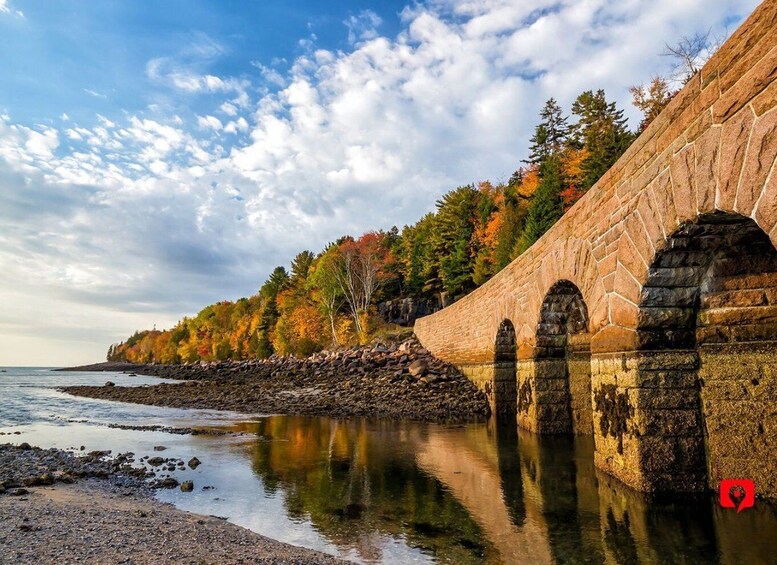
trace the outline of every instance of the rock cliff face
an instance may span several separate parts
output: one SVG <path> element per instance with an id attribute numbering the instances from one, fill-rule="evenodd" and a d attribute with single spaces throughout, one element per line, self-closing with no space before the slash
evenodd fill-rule
<path id="1" fill-rule="evenodd" d="M 414 325 L 416 319 L 433 313 L 442 309 L 443 305 L 439 298 L 428 299 L 418 298 L 404 298 L 383 302 L 378 305 L 378 312 L 384 321 L 391 323 L 409 327 Z"/>

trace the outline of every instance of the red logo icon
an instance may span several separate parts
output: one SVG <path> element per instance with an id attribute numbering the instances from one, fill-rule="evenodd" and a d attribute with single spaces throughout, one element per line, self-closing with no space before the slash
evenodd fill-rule
<path id="1" fill-rule="evenodd" d="M 747 508 L 753 507 L 755 500 L 755 486 L 753 481 L 748 479 L 723 479 L 720 484 L 720 503 L 723 508 L 736 508 L 738 513 Z"/>

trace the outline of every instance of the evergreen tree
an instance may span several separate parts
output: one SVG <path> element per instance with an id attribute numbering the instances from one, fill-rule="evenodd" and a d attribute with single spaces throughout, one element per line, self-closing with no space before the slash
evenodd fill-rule
<path id="1" fill-rule="evenodd" d="M 539 166 L 541 174 L 543 163 L 551 156 L 559 153 L 566 142 L 569 132 L 569 127 L 567 123 L 567 119 L 563 114 L 562 110 L 554 98 L 550 98 L 546 103 L 540 114 L 541 122 L 535 129 L 534 134 L 531 139 L 530 153 L 527 162 Z"/>
<path id="2" fill-rule="evenodd" d="M 614 102 L 607 102 L 604 90 L 599 90 L 595 93 L 589 90 L 579 95 L 572 106 L 572 112 L 578 117 L 578 121 L 571 129 L 571 146 L 585 149 L 586 155 L 581 164 L 580 189 L 585 192 L 611 167 L 630 145 L 634 138 L 626 126 L 627 121 L 623 114 L 623 110 L 618 110 Z"/>
<path id="3" fill-rule="evenodd" d="M 291 264 L 291 277 L 290 281 L 293 286 L 298 287 L 303 286 L 308 277 L 309 271 L 315 259 L 315 255 L 311 251 L 305 250 L 296 255 Z"/>
<path id="4" fill-rule="evenodd" d="M 454 297 L 462 295 L 473 288 L 472 274 L 474 267 L 474 254 L 471 248 L 471 242 L 474 229 L 474 221 L 478 200 L 478 192 L 472 185 L 460 187 L 446 194 L 437 204 L 438 211 L 435 217 L 432 244 L 434 252 L 439 261 L 439 275 L 444 289 Z"/>
<path id="5" fill-rule="evenodd" d="M 520 237 L 523 229 L 527 210 L 526 199 L 520 197 L 513 185 L 509 185 L 505 191 L 505 195 L 503 217 L 503 221 L 499 231 L 497 244 L 494 252 L 495 260 L 495 265 L 497 272 L 502 269 L 512 261 L 516 256 L 514 252 L 516 244 Z"/>
<path id="6" fill-rule="evenodd" d="M 546 103 L 540 115 L 541 121 L 535 129 L 528 162 L 537 166 L 540 182 L 530 204 L 521 236 L 517 242 L 513 253 L 517 255 L 525 251 L 560 218 L 563 212 L 561 193 L 564 188 L 563 170 L 561 154 L 569 140 L 570 129 L 559 105 L 552 97 Z"/>
<path id="7" fill-rule="evenodd" d="M 439 265 L 432 246 L 431 235 L 434 229 L 435 217 L 433 213 L 428 213 L 415 224 L 402 229 L 402 240 L 400 256 L 404 278 L 404 284 L 405 292 L 411 294 L 433 294 L 442 290 L 442 286 L 439 279 L 438 270 Z"/>
<path id="8" fill-rule="evenodd" d="M 278 293 L 288 286 L 290 282 L 290 278 L 285 268 L 281 266 L 277 266 L 273 271 L 266 282 L 261 286 L 260 293 L 264 302 L 264 308 L 263 308 L 258 329 L 258 334 L 257 355 L 262 358 L 271 356 L 274 351 L 271 340 L 271 334 L 279 317 L 279 312 L 277 302 Z"/>
<path id="9" fill-rule="evenodd" d="M 560 156 L 556 154 L 547 158 L 543 164 L 543 175 L 529 207 L 524 228 L 521 237 L 516 245 L 516 255 L 523 253 L 547 231 L 563 214 L 561 194 L 564 185 L 563 180 L 562 165 Z"/>

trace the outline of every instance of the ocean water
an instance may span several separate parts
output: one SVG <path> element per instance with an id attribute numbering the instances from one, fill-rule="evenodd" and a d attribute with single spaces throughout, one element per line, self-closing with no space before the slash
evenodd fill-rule
<path id="1" fill-rule="evenodd" d="M 162 408 L 72 397 L 56 390 L 59 386 L 113 382 L 121 386 L 141 386 L 162 382 L 157 378 L 108 373 L 63 373 L 44 368 L 5 368 L 0 379 L 0 441 L 66 449 L 133 451 L 138 458 L 144 455 L 201 459 L 201 467 L 173 473 L 180 480 L 194 480 L 195 491 L 160 490 L 156 497 L 188 511 L 219 516 L 272 538 L 366 563 L 777 563 L 777 508 L 761 502 L 739 514 L 719 506 L 714 496 L 657 501 L 645 498 L 594 469 L 593 446 L 590 438 L 541 437 L 488 423 L 452 426 L 360 419 L 349 420 Z M 109 424 L 152 425 L 235 431 L 230 435 L 176 435 L 163 432 L 111 429 Z M 168 448 L 160 453 L 153 450 L 156 445 Z"/>

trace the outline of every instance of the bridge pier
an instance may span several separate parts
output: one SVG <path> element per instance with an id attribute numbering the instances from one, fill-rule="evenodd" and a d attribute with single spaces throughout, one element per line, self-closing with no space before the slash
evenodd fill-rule
<path id="1" fill-rule="evenodd" d="M 594 412 L 595 456 L 596 466 L 640 491 L 697 491 L 706 489 L 705 470 L 705 450 L 697 380 L 698 356 L 694 351 L 668 352 L 638 352 L 592 355 L 592 385 Z"/>

